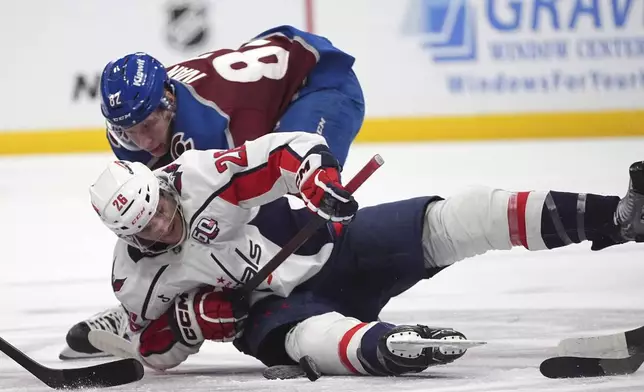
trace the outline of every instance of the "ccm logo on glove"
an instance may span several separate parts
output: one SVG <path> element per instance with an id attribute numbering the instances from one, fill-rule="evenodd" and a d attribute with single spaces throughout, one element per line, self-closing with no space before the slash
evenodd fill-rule
<path id="1" fill-rule="evenodd" d="M 181 294 L 176 300 L 176 318 L 183 341 L 191 345 L 195 345 L 201 343 L 204 339 L 200 330 L 198 335 L 192 325 L 189 304 L 194 303 L 195 291 Z"/>

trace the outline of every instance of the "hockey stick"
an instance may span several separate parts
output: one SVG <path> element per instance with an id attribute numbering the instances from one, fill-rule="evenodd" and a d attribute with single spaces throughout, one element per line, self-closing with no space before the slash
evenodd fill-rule
<path id="1" fill-rule="evenodd" d="M 604 358 L 576 357 L 566 356 L 549 358 L 542 362 L 540 366 L 540 372 L 545 376 L 549 378 L 567 378 L 596 377 L 620 375 L 628 375 L 633 373 L 638 370 L 644 361 L 644 353 L 640 352 L 625 358 Z"/>
<path id="2" fill-rule="evenodd" d="M 626 375 L 631 374 L 638 370 L 644 361 L 644 326 L 629 331 L 606 335 L 563 339 L 558 345 L 558 357 L 549 358 L 542 362 L 540 370 L 543 375 L 550 378 L 562 378 L 595 377 L 615 375 Z"/>
<path id="3" fill-rule="evenodd" d="M 144 374 L 143 366 L 137 361 L 132 359 L 124 359 L 83 368 L 65 369 L 55 369 L 46 367 L 38 363 L 0 337 L 0 350 L 41 381 L 53 389 L 64 389 L 110 387 L 129 383 L 140 380 Z"/>
<path id="4" fill-rule="evenodd" d="M 328 222 L 318 216 L 314 216 L 272 259 L 239 289 L 234 292 L 233 297 L 234 302 L 240 303 L 246 301 L 250 293 L 254 290 L 291 255 L 301 247 L 313 234 Z M 344 188 L 350 193 L 353 193 L 380 167 L 385 163 L 380 155 L 375 154 L 367 163 L 349 182 Z"/>

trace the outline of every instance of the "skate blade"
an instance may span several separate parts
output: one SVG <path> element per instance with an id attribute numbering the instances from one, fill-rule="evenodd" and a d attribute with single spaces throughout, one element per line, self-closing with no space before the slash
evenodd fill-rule
<path id="1" fill-rule="evenodd" d="M 435 347 L 444 348 L 467 349 L 487 344 L 487 341 L 473 340 L 462 340 L 426 339 L 414 336 L 396 336 L 395 340 L 388 341 L 388 345 L 400 349 L 405 346 L 410 347 Z"/>

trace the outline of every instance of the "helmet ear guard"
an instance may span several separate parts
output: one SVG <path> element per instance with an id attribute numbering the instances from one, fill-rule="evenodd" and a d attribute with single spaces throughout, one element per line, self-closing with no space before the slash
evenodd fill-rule
<path id="1" fill-rule="evenodd" d="M 162 109 L 173 111 L 176 109 L 176 105 L 170 100 L 165 92 L 164 93 L 164 94 L 162 98 L 161 97 L 160 105 Z M 168 80 L 165 85 L 165 91 L 170 93 L 174 95 L 175 90 L 171 83 Z"/>

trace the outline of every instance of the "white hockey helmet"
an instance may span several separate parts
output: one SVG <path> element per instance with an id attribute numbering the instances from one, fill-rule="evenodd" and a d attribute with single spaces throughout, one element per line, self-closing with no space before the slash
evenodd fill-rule
<path id="1" fill-rule="evenodd" d="M 115 161 L 110 163 L 90 188 L 91 203 L 105 225 L 120 237 L 127 239 L 143 230 L 153 217 L 159 204 L 160 192 L 159 180 L 149 168 L 140 162 Z"/>

